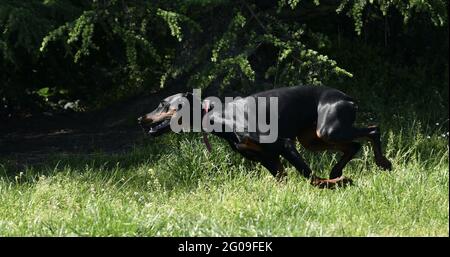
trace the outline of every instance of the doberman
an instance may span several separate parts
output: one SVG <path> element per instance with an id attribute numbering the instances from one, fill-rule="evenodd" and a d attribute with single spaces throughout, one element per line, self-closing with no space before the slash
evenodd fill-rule
<path id="1" fill-rule="evenodd" d="M 352 98 L 341 91 L 331 88 L 319 86 L 298 86 L 294 87 L 279 88 L 254 94 L 244 99 L 278 97 L 278 136 L 276 141 L 272 143 L 261 143 L 249 137 L 243 137 L 237 132 L 213 132 L 211 133 L 226 140 L 234 150 L 251 160 L 260 162 L 266 168 L 278 179 L 284 178 L 286 174 L 280 161 L 280 154 L 290 163 L 305 177 L 311 179 L 311 184 L 321 187 L 333 188 L 337 185 L 345 185 L 353 183 L 351 179 L 342 176 L 342 170 L 361 148 L 360 140 L 367 140 L 371 142 L 375 158 L 375 163 L 380 167 L 386 170 L 391 170 L 392 166 L 390 161 L 383 154 L 380 139 L 380 129 L 376 126 L 358 128 L 353 125 L 356 117 L 357 106 Z M 190 93 L 179 93 L 164 99 L 154 111 L 139 118 L 138 122 L 150 136 L 157 136 L 169 131 L 170 119 L 176 114 L 181 106 L 175 102 L 182 97 L 186 97 L 190 103 L 201 100 L 196 98 Z M 306 150 L 317 151 L 329 150 L 343 152 L 342 157 L 332 169 L 328 179 L 319 178 L 314 175 L 296 148 L 296 138 Z M 201 107 L 202 118 L 208 111 L 204 104 L 197 104 Z"/>

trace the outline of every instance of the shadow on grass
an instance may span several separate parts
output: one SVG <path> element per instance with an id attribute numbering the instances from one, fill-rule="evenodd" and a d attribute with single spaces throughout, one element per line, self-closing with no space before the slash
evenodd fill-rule
<path id="1" fill-rule="evenodd" d="M 214 146 L 214 152 L 208 153 L 200 138 L 200 134 L 191 133 L 179 135 L 171 134 L 152 139 L 144 138 L 128 151 L 109 153 L 104 152 L 84 153 L 51 153 L 40 157 L 38 161 L 22 164 L 16 164 L 21 160 L 0 159 L 0 173 L 4 180 L 22 184 L 28 183 L 32 184 L 39 180 L 40 176 L 52 177 L 64 172 L 68 172 L 74 176 L 86 176 L 116 183 L 126 180 L 129 186 L 138 188 L 148 183 L 157 183 L 154 185 L 168 191 L 175 189 L 190 190 L 198 186 L 200 181 L 208 183 L 220 183 L 219 180 L 232 179 L 242 173 L 252 173 L 256 163 L 245 160 L 236 153 L 231 151 L 229 147 L 223 140 L 216 138 L 211 138 L 211 142 Z"/>
<path id="2" fill-rule="evenodd" d="M 40 156 L 32 152 L 8 156 L 0 158 L 0 176 L 7 181 L 16 182 L 21 173 L 28 173 L 20 179 L 20 183 L 34 183 L 39 176 L 54 176 L 63 171 L 69 171 L 73 174 L 89 174 L 95 178 L 99 177 L 103 180 L 112 180 L 118 183 L 125 178 L 137 187 L 141 187 L 148 181 L 166 190 L 172 190 L 176 188 L 190 190 L 197 187 L 199 183 L 213 183 L 218 185 L 243 174 L 251 174 L 256 178 L 261 175 L 267 175 L 267 171 L 259 165 L 257 169 L 255 163 L 246 160 L 238 154 L 232 151 L 224 141 L 213 136 L 209 136 L 214 148 L 213 153 L 207 153 L 206 149 L 201 140 L 201 135 L 197 133 L 181 134 L 170 134 L 152 139 L 145 137 L 141 134 L 136 137 L 130 137 L 130 146 L 119 151 L 75 152 L 61 152 L 55 151 L 45 152 Z M 432 167 L 438 162 L 448 162 L 448 158 L 443 157 L 448 150 L 448 137 L 443 126 L 425 126 L 415 120 L 399 120 L 395 123 L 383 123 L 383 145 L 388 157 L 394 161 L 398 166 L 403 166 L 412 161 L 420 162 L 424 165 Z M 334 154 L 322 153 L 313 153 L 299 149 L 315 173 L 321 176 L 327 176 L 332 166 L 336 163 L 338 156 Z M 364 172 L 374 166 L 373 155 L 370 145 L 366 142 L 364 150 L 347 167 L 347 171 L 352 170 L 353 174 L 359 172 Z M 287 162 L 283 161 L 285 167 L 290 166 Z"/>

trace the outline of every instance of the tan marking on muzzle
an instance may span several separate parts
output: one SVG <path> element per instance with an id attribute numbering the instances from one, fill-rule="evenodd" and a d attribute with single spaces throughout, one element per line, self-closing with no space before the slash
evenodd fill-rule
<path id="1" fill-rule="evenodd" d="M 321 134 L 319 130 L 320 129 L 316 129 L 315 133 L 316 131 L 316 135 L 318 138 L 322 138 Z"/>
<path id="2" fill-rule="evenodd" d="M 155 115 L 149 118 L 152 119 L 152 123 L 160 122 L 161 121 L 168 118 L 172 118 L 173 115 L 175 115 L 177 110 L 173 108 L 172 108 L 167 111 L 169 112 L 163 112 L 159 114 Z"/>

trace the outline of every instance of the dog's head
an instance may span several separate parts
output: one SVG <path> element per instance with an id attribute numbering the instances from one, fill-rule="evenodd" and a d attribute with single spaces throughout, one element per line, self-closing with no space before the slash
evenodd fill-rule
<path id="1" fill-rule="evenodd" d="M 172 118 L 176 116 L 178 111 L 184 106 L 182 105 L 189 104 L 191 107 L 195 98 L 192 93 L 179 93 L 168 97 L 162 100 L 156 108 L 156 109 L 149 113 L 138 118 L 138 123 L 148 135 L 155 137 L 166 133 L 170 131 L 170 122 Z M 199 101 L 201 99 L 195 99 Z M 181 122 L 181 119 L 178 121 Z"/>

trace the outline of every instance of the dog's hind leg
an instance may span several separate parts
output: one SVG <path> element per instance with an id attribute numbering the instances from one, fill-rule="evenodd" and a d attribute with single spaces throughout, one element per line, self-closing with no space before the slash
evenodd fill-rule
<path id="1" fill-rule="evenodd" d="M 368 139 L 372 144 L 376 164 L 384 169 L 390 170 L 392 166 L 390 162 L 382 153 L 379 127 L 374 126 L 365 128 L 355 128 L 353 124 L 356 115 L 356 111 L 353 102 L 341 101 L 330 105 L 325 105 L 319 109 L 318 120 L 316 132 L 317 136 L 332 146 L 332 147 L 344 152 L 344 156 L 333 169 L 330 175 L 331 178 L 335 178 L 341 176 L 343 167 L 349 162 L 359 149 L 360 147 L 358 143 L 353 142 L 354 140 L 363 139 Z"/>
<path id="2" fill-rule="evenodd" d="M 381 168 L 386 170 L 390 170 L 392 169 L 392 165 L 390 161 L 383 155 L 380 136 L 381 136 L 380 130 L 378 126 L 369 126 L 371 127 L 363 128 L 354 128 L 355 137 L 358 138 L 367 139 L 371 142 L 375 158 L 375 163 Z"/>
<path id="3" fill-rule="evenodd" d="M 332 169 L 329 177 L 330 179 L 334 179 L 342 176 L 343 170 L 343 169 L 349 161 L 353 159 L 353 158 L 356 154 L 361 148 L 361 144 L 360 144 L 356 142 L 352 142 L 348 143 L 345 143 L 338 146 L 338 149 L 343 152 L 343 154 L 341 158 Z"/>

